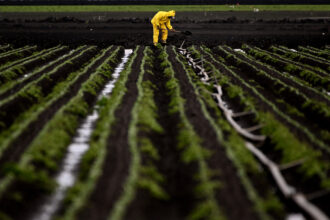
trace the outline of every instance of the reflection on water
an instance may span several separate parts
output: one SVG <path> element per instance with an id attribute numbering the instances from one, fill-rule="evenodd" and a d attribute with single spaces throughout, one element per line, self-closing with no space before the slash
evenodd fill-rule
<path id="1" fill-rule="evenodd" d="M 70 187 L 75 183 L 78 166 L 83 155 L 87 151 L 89 147 L 89 142 L 95 123 L 99 117 L 97 109 L 97 105 L 95 105 L 91 114 L 89 114 L 82 124 L 78 129 L 72 143 L 69 145 L 67 154 L 62 165 L 62 169 L 57 176 L 56 179 L 58 186 L 54 194 L 51 195 L 32 219 L 37 220 L 50 220 L 59 207 L 60 203 L 64 199 L 66 190 Z M 105 96 L 109 95 L 111 93 L 118 78 L 123 69 L 125 64 L 128 60 L 129 56 L 134 51 L 131 49 L 126 49 L 124 56 L 120 64 L 116 68 L 112 76 L 112 80 L 108 82 L 100 94 L 98 100 Z"/>

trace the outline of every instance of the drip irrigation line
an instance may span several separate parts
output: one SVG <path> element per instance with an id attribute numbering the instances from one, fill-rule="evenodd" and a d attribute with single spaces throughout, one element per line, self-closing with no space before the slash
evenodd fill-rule
<path id="1" fill-rule="evenodd" d="M 316 206 L 309 201 L 309 200 L 321 197 L 330 193 L 328 190 L 316 192 L 311 194 L 307 196 L 302 193 L 298 192 L 294 187 L 288 184 L 281 171 L 295 167 L 299 166 L 305 162 L 305 159 L 301 159 L 288 164 L 282 165 L 277 164 L 271 160 L 253 144 L 249 141 L 245 141 L 245 145 L 248 150 L 265 166 L 266 166 L 274 179 L 278 187 L 282 193 L 287 199 L 291 199 L 299 207 L 314 219 L 321 220 L 329 220 L 329 217 L 324 213 Z M 247 128 L 243 128 L 232 118 L 239 117 L 243 117 L 254 113 L 250 111 L 246 112 L 241 112 L 235 113 L 229 109 L 227 104 L 222 100 L 222 88 L 218 83 L 216 78 L 214 75 L 214 80 L 202 80 L 205 78 L 210 79 L 209 73 L 213 71 L 206 72 L 203 66 L 203 57 L 199 58 L 202 60 L 197 63 L 196 62 L 197 59 L 194 60 L 188 50 L 183 48 L 184 41 L 181 45 L 179 49 L 180 53 L 185 56 L 189 64 L 194 67 L 195 70 L 199 69 L 201 72 L 196 74 L 204 77 L 201 80 L 202 82 L 209 85 L 210 82 L 215 81 L 217 82 L 213 85 L 217 92 L 213 93 L 210 92 L 213 97 L 215 97 L 219 108 L 223 111 L 225 116 L 227 120 L 234 128 L 237 132 L 246 138 L 252 141 L 259 141 L 259 143 L 263 143 L 267 136 L 261 135 L 257 135 L 250 133 L 259 129 L 265 125 L 260 124 Z M 202 66 L 198 65 L 200 62 Z"/>

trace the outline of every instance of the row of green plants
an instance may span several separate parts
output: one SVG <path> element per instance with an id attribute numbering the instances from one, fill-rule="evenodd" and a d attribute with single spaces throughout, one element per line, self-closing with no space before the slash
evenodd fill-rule
<path id="1" fill-rule="evenodd" d="M 298 49 L 303 48 L 305 48 L 311 51 L 316 52 L 322 54 L 324 53 L 330 55 L 330 51 L 326 51 L 328 50 L 325 48 L 318 48 L 310 46 L 305 46 L 307 47 L 298 47 Z"/>
<path id="2" fill-rule="evenodd" d="M 139 95 L 132 112 L 133 115 L 131 124 L 133 132 L 135 131 L 134 138 L 131 143 L 135 145 L 140 153 L 142 159 L 139 167 L 137 185 L 139 188 L 147 190 L 154 197 L 161 200 L 168 200 L 170 195 L 162 188 L 166 183 L 165 177 L 159 171 L 155 163 L 161 159 L 157 148 L 149 136 L 156 134 L 164 134 L 164 129 L 158 121 L 158 108 L 155 102 L 154 97 L 155 89 L 157 89 L 151 81 L 144 79 L 144 76 L 150 74 L 162 74 L 160 73 L 154 73 L 151 71 L 154 67 L 156 58 L 153 51 L 148 46 L 145 51 L 141 66 L 138 84 L 138 89 Z"/>
<path id="3" fill-rule="evenodd" d="M 326 188 L 330 188 L 330 181 L 327 175 L 329 168 L 329 163 L 324 159 L 321 151 L 313 148 L 308 144 L 302 140 L 297 139 L 297 138 L 284 123 L 275 118 L 269 111 L 262 109 L 257 109 L 256 116 L 257 122 L 264 125 L 260 132 L 270 138 L 275 150 L 281 150 L 282 156 L 280 163 L 286 164 L 303 158 L 305 162 L 300 170 L 301 172 L 306 178 L 317 177 L 321 180 L 321 187 Z M 227 83 L 230 82 L 234 85 L 237 84 L 231 78 L 238 80 L 251 91 L 247 93 L 248 89 L 242 90 L 239 86 L 235 89 L 228 90 L 228 94 L 230 94 L 234 91 L 241 91 L 240 93 L 244 92 L 244 96 L 240 97 L 241 102 L 252 102 L 248 106 L 248 110 L 253 110 L 254 106 L 258 106 L 258 100 L 255 98 L 260 99 L 271 107 L 275 113 L 281 116 L 286 120 L 304 132 L 307 136 L 311 137 L 311 134 L 303 128 L 298 125 L 287 116 L 277 109 L 276 105 L 272 104 L 264 97 L 252 86 L 251 86 L 246 82 L 237 74 L 223 63 L 214 57 L 211 51 L 207 48 L 203 48 L 203 52 L 209 56 L 210 56 L 211 62 L 215 67 L 214 71 L 216 71 L 217 65 L 221 65 L 225 70 L 221 75 L 225 74 L 228 77 L 224 77 L 223 81 Z M 251 96 L 250 92 L 254 93 L 255 96 Z M 312 141 L 318 142 L 317 139 Z M 219 84 L 223 80 L 219 80 Z"/>
<path id="4" fill-rule="evenodd" d="M 3 51 L 5 52 L 0 53 L 0 57 L 4 57 L 8 55 L 9 54 L 15 53 L 23 50 L 29 49 L 37 46 L 33 46 L 27 45 L 26 46 L 19 48 L 14 49 L 7 51 Z"/>
<path id="5" fill-rule="evenodd" d="M 318 63 L 324 61 L 316 61 L 321 58 L 316 57 L 312 58 L 312 55 L 308 56 L 306 56 L 302 55 L 302 52 L 299 52 L 293 49 L 290 49 L 284 46 L 276 46 L 272 45 L 266 50 L 259 48 L 255 47 L 253 48 L 257 50 L 268 54 L 280 60 L 296 66 L 310 71 L 321 76 L 322 77 L 327 77 L 327 70 L 323 68 L 319 67 Z M 326 66 L 326 64 L 323 65 Z"/>
<path id="6" fill-rule="evenodd" d="M 286 84 L 277 78 L 275 78 L 264 71 L 256 67 L 249 62 L 247 62 L 239 58 L 233 53 L 227 50 L 220 46 L 217 46 L 217 51 L 232 65 L 241 69 L 245 74 L 249 76 L 256 81 L 260 87 L 260 90 L 268 90 L 278 98 L 278 99 L 283 100 L 281 103 L 286 102 L 287 111 L 289 115 L 290 114 L 300 117 L 313 118 L 313 123 L 317 123 L 320 128 L 327 129 L 329 122 L 330 114 L 330 110 L 329 106 L 325 103 L 313 100 L 303 94 L 297 89 L 291 86 Z M 330 140 L 330 132 L 328 136 L 325 130 L 322 139 Z"/>
<path id="7" fill-rule="evenodd" d="M 225 119 L 224 115 L 219 108 L 211 93 L 214 92 L 213 84 L 219 84 L 222 88 L 227 97 L 241 107 L 245 111 L 251 111 L 257 116 L 261 114 L 255 108 L 255 103 L 254 99 L 246 94 L 241 87 L 232 83 L 229 78 L 225 75 L 213 64 L 205 59 L 203 63 L 204 67 L 207 71 L 212 71 L 212 78 L 213 82 L 209 85 L 202 83 L 196 74 L 187 63 L 184 62 L 184 58 L 181 58 L 181 61 L 185 66 L 190 81 L 195 88 L 197 97 L 201 97 L 200 101 L 207 111 L 205 114 L 210 114 L 211 119 L 210 121 L 212 125 L 217 132 L 219 140 L 225 148 L 228 156 L 234 164 L 238 171 L 239 176 L 250 200 L 254 203 L 255 209 L 261 219 L 283 218 L 285 213 L 282 204 L 277 196 L 274 192 L 272 187 L 264 187 L 263 191 L 259 191 L 257 186 L 261 184 L 267 185 L 268 183 L 266 174 L 259 166 L 257 161 L 245 146 L 244 141 Z M 205 48 L 206 52 L 201 52 L 193 46 L 188 49 L 196 60 L 197 59 L 204 55 L 205 57 L 210 55 L 211 51 Z M 254 123 L 263 123 L 256 117 Z M 273 120 L 275 119 L 270 117 L 266 120 Z M 286 142 L 282 144 L 285 146 Z"/>
<path id="8" fill-rule="evenodd" d="M 317 48 L 307 46 L 307 47 L 302 46 L 298 46 L 298 48 L 299 52 L 303 52 L 306 56 L 308 56 L 312 55 L 316 57 L 320 57 L 325 59 L 328 60 L 330 59 L 330 53 L 328 53 L 325 51 L 321 50 Z"/>
<path id="9" fill-rule="evenodd" d="M 154 100 L 153 84 L 149 81 L 145 81 L 144 78 L 145 74 L 154 74 L 150 72 L 146 73 L 146 69 L 152 68 L 153 62 L 155 58 L 152 50 L 147 46 L 144 51 L 144 55 L 140 67 L 140 72 L 137 84 L 138 92 L 138 96 L 131 113 L 132 119 L 129 125 L 129 143 L 132 156 L 132 161 L 130 166 L 129 175 L 123 186 L 125 190 L 116 203 L 108 218 L 115 220 L 123 219 L 129 204 L 133 201 L 139 188 L 145 190 L 152 196 L 161 200 L 166 200 L 170 197 L 163 188 L 165 178 L 159 171 L 155 163 L 160 159 L 158 151 L 148 136 L 154 133 L 162 133 L 163 129 L 157 120 L 157 107 Z"/>
<path id="10" fill-rule="evenodd" d="M 17 59 L 15 59 L 6 63 L 5 64 L 0 66 L 0 71 L 4 71 L 16 65 L 26 61 L 30 59 L 36 58 L 37 57 L 42 54 L 50 51 L 55 49 L 59 47 L 60 46 L 56 46 L 56 47 L 45 49 L 39 51 L 39 50 L 34 51 L 31 56 L 25 56 L 21 58 Z"/>
<path id="11" fill-rule="evenodd" d="M 0 55 L 0 67 L 4 65 L 6 65 L 10 62 L 12 62 L 18 59 L 23 58 L 32 54 L 37 50 L 37 46 L 26 46 L 25 48 L 18 50 L 11 51 Z"/>
<path id="12" fill-rule="evenodd" d="M 202 138 L 197 134 L 187 116 L 184 103 L 185 101 L 181 95 L 180 83 L 179 82 L 175 75 L 181 71 L 174 72 L 173 66 L 169 59 L 169 54 L 164 51 L 159 55 L 164 57 L 164 62 L 160 64 L 165 67 L 164 74 L 171 79 L 166 83 L 166 87 L 168 88 L 171 99 L 169 111 L 170 114 L 178 113 L 181 119 L 177 140 L 177 148 L 182 151 L 182 161 L 187 164 L 197 163 L 197 169 L 198 169 L 194 175 L 197 183 L 195 187 L 195 195 L 199 200 L 188 217 L 188 219 L 192 219 L 196 220 L 201 219 L 227 219 L 215 196 L 217 189 L 218 191 L 223 183 L 216 179 L 219 171 L 213 170 L 208 166 L 207 161 L 212 155 L 212 152 L 202 146 Z M 177 55 L 175 51 L 175 47 L 171 46 L 173 47 L 167 49 L 176 55 L 174 62 L 179 62 Z M 184 71 L 184 67 L 182 67 Z"/>
<path id="13" fill-rule="evenodd" d="M 52 71 L 45 74 L 37 80 L 29 84 L 20 91 L 7 99 L 0 102 L 0 119 L 1 117 L 0 126 L 0 157 L 3 152 L 10 144 L 13 141 L 19 136 L 21 132 L 25 130 L 31 122 L 38 119 L 38 115 L 46 109 L 50 107 L 52 103 L 59 99 L 67 90 L 70 86 L 74 84 L 84 72 L 81 71 L 93 55 L 96 55 L 96 47 L 88 47 L 79 54 L 56 68 Z M 51 77 L 54 75 L 61 75 L 62 78 L 55 77 Z M 57 71 L 60 70 L 66 70 L 67 71 Z M 73 68 L 76 71 L 72 71 Z"/>
<path id="14" fill-rule="evenodd" d="M 36 67 L 36 65 L 41 65 L 45 63 L 47 63 L 51 60 L 63 54 L 67 51 L 68 51 L 68 47 L 66 46 L 60 46 L 62 47 L 57 47 L 49 49 L 44 50 L 39 53 L 27 58 L 25 62 L 20 63 L 19 65 L 15 65 L 5 70 L 0 73 L 0 79 L 1 87 L 6 83 L 21 77 L 29 71 Z"/>
<path id="15" fill-rule="evenodd" d="M 233 53 L 238 57 L 249 63 L 257 68 L 259 68 L 270 74 L 274 77 L 279 79 L 283 82 L 289 85 L 291 84 L 291 85 L 297 89 L 302 93 L 304 93 L 307 97 L 315 99 L 322 102 L 329 103 L 330 101 L 330 97 L 326 94 L 318 90 L 311 87 L 303 81 L 301 81 L 301 79 L 287 75 L 288 74 L 283 74 L 272 66 L 265 64 L 265 63 L 255 59 L 252 57 L 244 53 L 238 52 L 234 52 L 233 49 L 227 46 L 223 46 L 224 49 Z"/>
<path id="16" fill-rule="evenodd" d="M 330 65 L 328 61 L 316 56 L 310 54 L 306 54 L 303 52 L 294 52 L 284 46 L 271 46 L 269 49 L 273 52 L 278 54 L 289 59 L 300 63 L 304 65 L 309 65 L 311 69 L 317 69 L 319 73 L 320 72 L 324 73 L 325 74 L 321 76 L 326 76 L 328 70 L 329 73 L 330 69 Z"/>
<path id="17" fill-rule="evenodd" d="M 11 199 L 11 203 L 15 202 L 20 203 L 26 201 L 24 197 L 26 190 L 34 190 L 37 192 L 50 193 L 55 189 L 56 184 L 53 178 L 53 174 L 58 172 L 60 165 L 59 161 L 62 161 L 69 145 L 82 119 L 89 113 L 91 108 L 96 100 L 101 90 L 111 77 L 114 67 L 118 64 L 120 56 L 124 49 L 118 46 L 114 51 L 112 46 L 103 50 L 100 55 L 89 64 L 82 72 L 91 72 L 89 79 L 82 84 L 80 89 L 74 97 L 62 107 L 46 125 L 30 145 L 28 150 L 22 156 L 19 162 L 10 165 L 5 168 L 7 177 L 4 181 L 8 183 L 1 186 L 2 199 Z M 13 182 L 24 185 L 23 191 L 10 191 L 2 192 Z"/>
<path id="18" fill-rule="evenodd" d="M 51 71 L 65 62 L 78 54 L 88 46 L 84 45 L 79 47 L 72 50 L 68 53 L 62 56 L 61 56 L 54 60 L 42 66 L 38 67 L 32 71 L 25 77 L 21 77 L 15 80 L 12 80 L 2 84 L 0 87 L 0 99 L 3 99 L 4 97 L 8 98 L 10 94 L 14 94 L 20 89 L 29 85 L 27 84 L 30 83 L 37 79 L 48 72 Z"/>
<path id="19" fill-rule="evenodd" d="M 261 49 L 253 48 L 247 45 L 242 45 L 243 49 L 249 54 L 253 56 L 257 59 L 261 60 L 266 63 L 273 66 L 279 70 L 285 72 L 287 72 L 292 75 L 297 77 L 300 78 L 306 82 L 311 86 L 316 87 L 317 89 L 329 91 L 330 89 L 330 82 L 328 78 L 320 76 L 314 72 L 293 64 L 289 62 L 281 60 L 275 57 L 269 53 L 262 50 Z"/>
<path id="20" fill-rule="evenodd" d="M 273 103 L 259 92 L 255 86 L 249 84 L 254 81 L 252 81 L 248 83 L 238 74 L 226 65 L 225 64 L 225 60 L 220 56 L 216 56 L 216 54 L 213 54 L 211 50 L 209 48 L 201 47 L 202 51 L 206 53 L 207 56 L 210 56 L 213 63 L 217 68 L 222 69 L 223 72 L 228 74 L 228 75 L 233 77 L 238 80 L 246 90 L 250 92 L 250 94 L 254 96 L 263 103 L 265 104 L 276 114 L 293 127 L 301 132 L 308 142 L 309 142 L 314 145 L 324 149 L 327 150 L 327 145 L 320 141 L 319 138 L 314 135 L 308 130 L 304 127 L 300 125 L 297 121 L 293 120 L 291 117 L 284 113 L 278 108 L 276 104 Z"/>
<path id="21" fill-rule="evenodd" d="M 306 128 L 299 123 L 290 116 L 286 114 L 279 108 L 277 104 L 271 101 L 262 94 L 262 91 L 257 90 L 260 89 L 254 85 L 255 81 L 251 80 L 247 82 L 233 70 L 233 68 L 225 64 L 225 60 L 222 56 L 217 56 L 216 59 L 212 59 L 222 68 L 229 72 L 228 73 L 236 78 L 248 89 L 264 103 L 269 106 L 269 108 L 273 110 L 275 113 L 286 121 L 292 126 L 300 132 L 302 132 L 307 139 L 312 145 L 317 146 L 321 149 L 326 150 L 324 151 L 329 151 L 328 147 L 327 146 L 324 142 L 320 140 L 318 136 L 315 135 Z M 297 111 L 293 106 L 289 105 L 287 105 L 287 109 L 291 107 L 291 111 Z"/>
<path id="22" fill-rule="evenodd" d="M 96 123 L 95 128 L 92 133 L 88 151 L 84 155 L 81 161 L 80 167 L 79 167 L 77 180 L 73 186 L 68 190 L 62 206 L 63 207 L 62 211 L 56 219 L 75 219 L 77 214 L 81 211 L 92 193 L 99 178 L 102 173 L 102 169 L 107 152 L 108 138 L 111 133 L 111 127 L 116 123 L 115 112 L 120 105 L 127 90 L 126 85 L 129 76 L 132 72 L 132 66 L 138 55 L 142 55 L 142 47 L 137 46 L 128 61 L 120 75 L 110 96 L 108 97 L 104 97 L 97 102 L 99 117 Z M 132 158 L 132 163 L 136 163 L 137 157 Z"/>
<path id="23" fill-rule="evenodd" d="M 13 50 L 12 49 L 11 45 L 7 44 L 8 45 L 1 45 L 0 48 L 0 54 L 5 52 L 9 50 Z"/>

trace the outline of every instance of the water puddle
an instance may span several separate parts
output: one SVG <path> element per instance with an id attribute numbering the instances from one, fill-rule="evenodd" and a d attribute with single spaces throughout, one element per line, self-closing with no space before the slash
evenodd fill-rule
<path id="1" fill-rule="evenodd" d="M 80 163 L 82 157 L 89 147 L 89 141 L 95 124 L 99 116 L 97 109 L 99 107 L 95 105 L 92 112 L 86 118 L 78 129 L 76 135 L 73 140 L 73 142 L 69 145 L 67 154 L 62 165 L 62 169 L 56 177 L 56 181 L 58 186 L 54 194 L 52 194 L 42 206 L 35 216 L 33 216 L 32 220 L 50 220 L 54 214 L 58 209 L 61 203 L 65 196 L 65 193 L 69 187 L 73 186 L 76 180 L 76 176 L 78 167 Z M 112 80 L 108 82 L 104 88 L 99 95 L 98 100 L 110 94 L 111 93 L 120 74 L 123 70 L 125 64 L 128 60 L 133 51 L 132 49 L 125 49 L 125 53 L 120 64 L 116 68 L 112 76 Z"/>

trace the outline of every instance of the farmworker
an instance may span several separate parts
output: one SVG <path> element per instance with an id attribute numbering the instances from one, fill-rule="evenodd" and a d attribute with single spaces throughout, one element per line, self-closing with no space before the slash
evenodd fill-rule
<path id="1" fill-rule="evenodd" d="M 168 36 L 168 32 L 167 28 L 171 31 L 175 32 L 175 28 L 174 30 L 170 23 L 170 20 L 175 18 L 175 12 L 176 11 L 172 10 L 167 12 L 164 11 L 160 11 L 157 13 L 155 15 L 151 21 L 151 22 L 153 26 L 153 42 L 156 47 L 158 43 L 159 31 L 160 29 L 162 33 L 161 40 L 162 38 L 162 43 L 166 44 L 166 41 Z"/>

